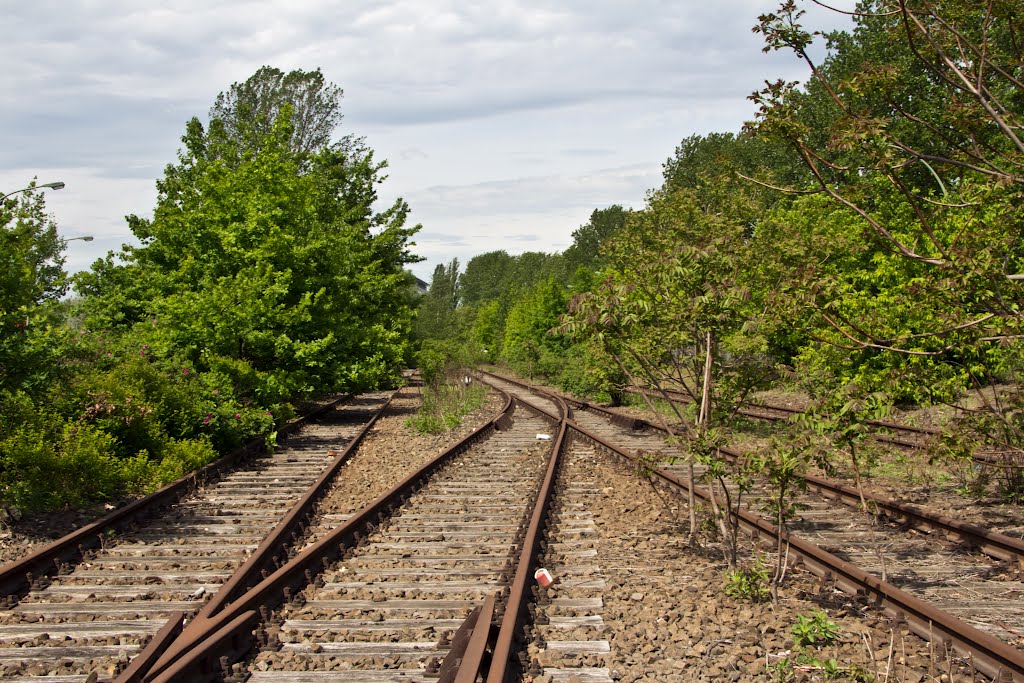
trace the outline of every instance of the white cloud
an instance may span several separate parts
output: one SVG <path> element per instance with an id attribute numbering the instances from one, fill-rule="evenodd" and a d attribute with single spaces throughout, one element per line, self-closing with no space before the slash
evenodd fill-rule
<path id="1" fill-rule="evenodd" d="M 122 215 L 151 212 L 155 196 L 153 182 L 174 157 L 187 118 L 205 115 L 217 93 L 267 63 L 285 69 L 318 67 L 346 91 L 344 132 L 361 134 L 391 165 L 383 197 L 404 196 L 412 206 L 412 219 L 438 235 L 454 235 L 457 241 L 420 237 L 421 252 L 433 261 L 417 270 L 426 273 L 451 250 L 499 248 L 557 250 L 594 207 L 618 203 L 641 206 L 645 191 L 659 183 L 660 165 L 681 139 L 693 133 L 736 129 L 753 112 L 745 97 L 768 77 L 802 78 L 805 70 L 790 54 L 761 54 L 760 38 L 749 32 L 758 14 L 774 9 L 778 2 L 758 0 L 694 3 L 663 0 L 609 1 L 461 0 L 239 1 L 171 0 L 158 4 L 129 1 L 39 0 L 8 8 L 0 34 L 0 90 L 0 188 L 18 186 L 34 175 L 65 178 L 69 188 L 49 206 L 63 228 L 101 233 L 108 242 L 129 237 Z M 809 6 L 808 22 L 827 29 L 847 20 Z M 98 239 L 91 244 L 75 243 L 75 250 L 99 255 L 111 246 Z"/>

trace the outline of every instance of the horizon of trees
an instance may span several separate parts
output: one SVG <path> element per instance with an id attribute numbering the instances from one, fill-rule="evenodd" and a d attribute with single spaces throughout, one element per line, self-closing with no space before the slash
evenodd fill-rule
<path id="1" fill-rule="evenodd" d="M 456 262 L 445 267 L 444 333 L 423 334 L 431 324 L 421 316 L 416 327 L 424 344 L 455 362 L 499 361 L 528 376 L 540 376 L 574 393 L 614 401 L 623 382 L 683 385 L 695 400 L 690 413 L 677 415 L 690 449 L 713 459 L 719 431 L 729 429 L 735 406 L 758 389 L 784 382 L 812 397 L 811 426 L 857 457 L 849 436 L 893 406 L 946 405 L 972 391 L 981 408 L 965 415 L 943 442 L 939 455 L 962 457 L 978 446 L 1012 457 L 1024 449 L 1024 399 L 1020 392 L 1024 251 L 1021 243 L 1024 178 L 1023 16 L 1008 2 L 862 0 L 851 31 L 821 34 L 801 26 L 802 10 L 791 0 L 758 19 L 754 30 L 765 37 L 765 51 L 791 50 L 808 65 L 807 83 L 772 82 L 751 96 L 758 113 L 742 130 L 688 136 L 663 165 L 663 180 L 640 209 L 598 208 L 562 254 L 488 252 L 470 259 L 460 274 Z M 811 60 L 809 44 L 824 39 L 828 54 L 820 64 Z M 1007 495 L 1024 498 L 1019 480 Z M 799 454 L 806 466 L 814 448 Z"/>

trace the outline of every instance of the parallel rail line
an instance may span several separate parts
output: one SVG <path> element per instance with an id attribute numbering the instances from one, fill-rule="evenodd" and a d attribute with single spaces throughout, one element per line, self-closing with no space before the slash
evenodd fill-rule
<path id="1" fill-rule="evenodd" d="M 989 633 L 980 630 L 932 604 L 825 550 L 795 533 L 779 530 L 770 522 L 746 508 L 738 511 L 738 524 L 753 538 L 772 546 L 780 533 L 790 550 L 791 563 L 803 565 L 824 580 L 851 594 L 862 597 L 896 620 L 905 623 L 922 638 L 937 641 L 943 651 L 955 652 L 970 660 L 979 671 L 998 680 L 1024 680 L 1024 652 Z M 1024 545 L 1014 539 L 999 538 L 998 534 L 940 518 L 920 509 L 906 510 L 897 506 L 889 509 L 894 516 L 913 512 L 917 523 L 928 525 L 982 547 L 996 539 L 997 543 L 988 547 L 985 552 L 1020 563 Z M 600 434 L 579 422 L 590 412 L 604 412 L 609 419 L 614 414 L 580 402 L 569 401 L 580 411 L 570 425 L 573 439 L 582 439 L 598 448 L 634 464 L 638 462 L 637 454 L 620 443 L 612 443 L 607 433 Z M 678 494 L 686 489 L 686 482 L 680 475 L 662 467 L 651 474 L 655 483 Z M 655 431 L 654 425 L 615 414 L 620 422 L 632 431 Z M 503 377 L 496 382 L 497 386 L 518 385 L 524 391 L 543 391 L 536 387 Z M 694 486 L 694 493 L 706 501 L 710 494 L 704 487 Z M 986 603 L 994 609 L 997 602 L 990 599 Z"/>
<path id="2" fill-rule="evenodd" d="M 260 549 L 248 557 L 179 571 L 181 584 L 203 589 L 193 600 L 183 600 L 179 614 L 167 614 L 174 600 L 156 610 L 136 609 L 143 616 L 160 616 L 134 631 L 115 619 L 85 622 L 86 644 L 96 646 L 97 658 L 119 668 L 118 683 L 251 680 L 266 683 L 332 681 L 332 669 L 346 669 L 346 680 L 378 683 L 435 677 L 443 683 L 506 683 L 527 671 L 526 646 L 538 626 L 534 572 L 541 556 L 550 556 L 552 540 L 588 532 L 585 519 L 564 512 L 593 483 L 579 482 L 555 496 L 559 471 L 566 459 L 601 450 L 632 463 L 637 462 L 636 446 L 658 430 L 654 425 L 552 394 L 508 378 L 493 376 L 489 383 L 506 393 L 505 406 L 495 418 L 405 477 L 401 482 L 334 528 L 320 525 L 311 543 L 300 550 L 294 546 L 319 493 L 291 497 L 289 515 L 267 514 L 263 521 L 237 519 L 230 530 Z M 740 509 L 736 519 L 745 532 L 765 543 L 781 535 L 790 548 L 790 559 L 843 590 L 862 597 L 925 638 L 969 658 L 977 669 L 995 679 L 1024 681 L 1024 653 L 791 532 L 781 530 L 748 509 Z M 891 501 L 876 502 L 884 514 L 973 545 L 998 559 L 1020 564 L 1024 543 Z M 58 606 L 68 615 L 88 613 L 88 604 L 106 592 L 124 606 L 139 592 L 127 578 L 133 560 L 122 561 L 126 584 L 97 582 L 97 571 L 78 564 L 85 600 L 65 599 Z M 7 615 L 35 602 L 47 587 L 23 568 L 8 577 L 21 599 Z M 153 576 L 178 562 L 182 544 L 159 542 L 168 553 L 161 558 L 149 551 L 145 569 Z M 651 475 L 656 484 L 680 496 L 687 483 L 669 468 L 658 468 Z M 858 501 L 856 492 L 834 482 L 809 480 L 809 485 L 845 502 Z M 609 644 L 596 638 L 589 642 L 548 642 L 545 647 L 602 653 Z M 190 549 L 208 560 L 225 547 L 222 535 Z M 604 669 L 559 672 L 596 681 L 611 680 Z M 190 526 L 212 529 L 222 515 L 207 515 Z M 173 533 L 171 525 L 151 533 L 139 526 L 138 538 Z M 626 431 L 616 434 L 594 421 L 614 420 Z M 208 505 L 239 504 L 228 492 Z M 594 618 L 581 613 L 565 623 L 592 623 Z M 116 646 L 89 642 L 115 634 Z M 317 483 L 320 491 L 332 476 L 324 470 Z M 275 491 L 263 491 L 268 501 L 280 498 Z M 695 485 L 695 495 L 707 498 L 708 491 Z M 127 651 L 138 654 L 124 667 Z"/>
<path id="3" fill-rule="evenodd" d="M 536 409 L 508 397 L 500 415 L 422 467 L 209 618 L 192 622 L 148 672 L 145 681 L 204 680 L 328 680 L 330 671 L 289 673 L 288 668 L 346 668 L 354 681 L 410 680 L 410 676 L 445 673 L 444 681 L 464 680 L 469 668 L 459 668 L 462 661 L 490 662 L 498 632 L 487 618 L 455 630 L 474 603 L 492 615 L 506 614 L 504 595 L 515 590 L 519 548 L 530 533 L 528 519 L 544 499 L 535 479 L 556 451 L 551 441 L 535 438 L 557 426 L 559 421 L 536 415 Z"/>
<path id="4" fill-rule="evenodd" d="M 921 450 L 926 449 L 943 435 L 943 431 L 936 428 L 915 426 L 880 420 L 869 420 L 865 423 L 882 430 L 871 434 L 872 440 L 910 450 Z M 736 413 L 749 418 L 773 422 L 782 422 L 804 413 L 802 409 L 762 402 L 739 408 Z M 974 452 L 971 457 L 975 463 L 990 467 L 1017 469 L 1024 467 L 1024 461 L 1018 453 L 1015 458 L 1001 457 L 990 452 Z M 666 388 L 664 392 L 672 401 L 684 404 L 690 403 L 693 399 L 684 392 Z M 625 390 L 629 393 L 646 395 L 653 398 L 665 399 L 660 391 L 644 387 L 630 387 Z"/>
<path id="5" fill-rule="evenodd" d="M 205 604 L 204 612 L 218 609 L 238 588 L 254 581 L 253 576 L 285 560 L 289 544 L 309 509 L 389 403 L 390 391 L 333 401 L 281 430 L 287 445 L 267 456 L 261 439 L 183 479 L 0 569 L 0 580 L 5 596 L 5 608 L 0 614 L 0 661 L 7 663 L 8 681 L 15 661 L 25 676 L 55 670 L 64 682 L 119 674 L 123 680 L 138 680 L 160 652 L 180 632 L 183 620 Z"/>

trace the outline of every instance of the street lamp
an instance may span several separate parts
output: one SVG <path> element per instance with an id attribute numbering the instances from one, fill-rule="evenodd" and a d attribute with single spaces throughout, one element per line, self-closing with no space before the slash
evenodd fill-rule
<path id="1" fill-rule="evenodd" d="M 90 242 L 94 240 L 94 236 L 78 236 L 80 237 L 67 238 L 63 241 L 68 242 L 78 240 L 84 241 L 86 242 Z"/>
<path id="2" fill-rule="evenodd" d="M 38 189 L 46 188 L 55 190 L 59 190 L 65 188 L 65 183 L 62 181 L 56 181 L 21 189 L 1 196 L 0 197 L 0 201 L 1 201 L 13 195 Z"/>

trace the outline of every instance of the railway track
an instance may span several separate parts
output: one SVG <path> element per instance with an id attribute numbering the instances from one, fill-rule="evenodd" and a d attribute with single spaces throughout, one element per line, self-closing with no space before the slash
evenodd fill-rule
<path id="1" fill-rule="evenodd" d="M 524 549 L 535 546 L 536 519 L 549 496 L 552 467 L 556 461 L 561 434 L 551 437 L 562 422 L 506 395 L 506 406 L 496 418 L 413 472 L 394 487 L 307 546 L 278 569 L 210 616 L 200 615 L 170 644 L 141 680 L 154 683 L 183 680 L 248 680 L 313 681 L 334 680 L 345 669 L 345 681 L 423 680 L 439 670 L 445 682 L 461 662 L 485 663 L 484 651 L 502 649 L 492 636 L 491 620 L 517 617 L 503 606 L 521 604 Z M 315 519 L 310 528 L 321 528 Z"/>
<path id="2" fill-rule="evenodd" d="M 117 675 L 167 623 L 198 611 L 245 562 L 253 571 L 272 565 L 275 554 L 283 558 L 289 529 L 282 526 L 282 519 L 299 500 L 310 500 L 310 486 L 339 466 L 347 447 L 376 420 L 390 399 L 392 392 L 373 392 L 332 407 L 317 423 L 309 424 L 273 454 L 252 458 L 150 517 L 128 520 L 99 533 L 99 547 L 78 552 L 77 561 L 56 560 L 59 570 L 49 577 L 38 571 L 37 556 L 65 557 L 51 547 L 0 569 L 7 587 L 5 608 L 0 613 L 0 681 L 43 680 L 77 681 Z M 12 590 L 26 571 L 23 590 Z"/>
<path id="3" fill-rule="evenodd" d="M 271 632 L 271 644 L 263 648 L 247 666 L 253 683 L 283 683 L 330 679 L 338 669 L 350 670 L 351 681 L 411 680 L 437 671 L 450 646 L 452 635 L 472 609 L 493 593 L 506 588 L 531 508 L 526 504 L 544 472 L 552 442 L 537 439 L 538 434 L 550 435 L 552 424 L 520 407 L 513 413 L 513 425 L 466 451 L 441 470 L 359 546 L 346 551 L 346 558 L 330 566 L 277 616 L 281 624 Z"/>
<path id="4" fill-rule="evenodd" d="M 790 526 L 789 538 L 794 557 L 841 588 L 870 598 L 899 620 L 907 621 L 919 634 L 957 648 L 987 674 L 1009 676 L 1013 681 L 1024 677 L 1024 609 L 1020 600 L 1024 587 L 1018 577 L 1024 545 L 988 531 L 955 524 L 951 529 L 942 519 L 916 508 L 911 524 L 885 524 L 827 498 L 807 497 L 803 501 L 808 507 Z M 579 404 L 573 418 L 578 438 L 605 450 L 616 452 L 635 461 L 641 453 L 659 453 L 672 459 L 685 457 L 666 444 L 660 431 L 642 421 L 617 417 L 584 404 Z M 757 516 L 756 494 L 740 515 L 748 533 L 767 539 L 775 532 L 773 525 Z M 677 467 L 667 466 L 654 477 L 663 484 L 682 485 L 684 478 Z M 547 639 L 561 647 L 583 648 L 582 655 L 594 654 L 601 644 L 566 643 Z M 1007 544 L 999 550 L 990 550 L 998 559 L 971 550 L 994 540 Z M 519 396 L 530 388 L 497 378 L 494 384 Z M 895 518 L 902 514 L 898 506 L 889 510 Z M 599 681 L 601 672 L 585 672 Z M 961 543 L 948 542 L 946 535 L 954 536 Z M 885 512 L 885 501 L 876 501 Z"/>
<path id="5" fill-rule="evenodd" d="M 316 682 L 338 679 L 368 683 L 391 681 L 511 681 L 527 671 L 559 681 L 599 683 L 615 679 L 608 665 L 617 645 L 604 635 L 604 596 L 618 598 L 612 619 L 633 613 L 620 607 L 637 599 L 622 582 L 623 562 L 646 565 L 657 560 L 627 538 L 596 543 L 593 506 L 600 498 L 601 476 L 594 470 L 607 452 L 631 462 L 638 452 L 667 449 L 657 430 L 641 421 L 617 419 L 625 429 L 583 403 L 573 413 L 563 399 L 499 379 L 493 384 L 512 394 L 500 416 L 424 465 L 358 512 L 335 519 L 305 520 L 287 553 L 280 544 L 270 564 L 248 561 L 221 585 L 233 567 L 199 565 L 161 575 L 176 559 L 135 558 L 102 576 L 83 574 L 66 585 L 84 587 L 85 599 L 64 597 L 49 603 L 42 625 L 30 618 L 10 626 L 43 629 L 10 637 L 11 651 L 60 648 L 49 625 L 82 622 L 88 635 L 74 646 L 99 647 L 86 654 L 84 668 L 119 670 L 148 637 L 149 644 L 118 677 L 118 683 L 193 680 Z M 790 532 L 791 555 L 826 582 L 858 595 L 938 644 L 960 653 L 986 675 L 1024 681 L 1024 660 L 1019 649 L 977 629 Z M 1020 628 L 1010 564 L 1021 560 L 989 535 L 985 552 L 1010 554 L 1002 562 L 960 550 L 952 554 L 968 562 L 909 575 L 898 562 L 886 565 L 886 575 L 909 589 L 929 590 L 956 581 L 986 607 L 1002 608 L 1004 631 Z M 130 618 L 74 617 L 75 604 L 131 604 L 186 603 L 193 610 L 213 588 L 217 594 L 185 625 L 138 608 Z M 921 544 L 890 552 L 902 562 L 948 563 L 933 535 Z M 828 511 L 838 507 L 848 526 L 852 511 L 843 506 L 825 504 L 808 512 L 806 531 L 840 530 Z M 136 586 L 116 572 L 138 561 L 159 580 L 140 603 Z M 768 541 L 775 529 L 749 509 L 739 511 L 745 532 Z M 540 561 L 554 570 L 560 583 L 555 594 L 536 586 L 533 572 Z M 678 497 L 682 479 L 668 468 L 653 473 L 654 481 Z M 219 534 L 196 546 L 201 563 L 227 547 Z M 50 587 L 39 583 L 3 616 L 34 603 Z M 857 547 L 837 547 L 848 535 L 816 539 L 853 561 Z M 852 532 L 863 547 L 880 541 L 866 533 L 883 533 L 869 524 Z M 18 680 L 26 671 L 0 659 L 0 679 Z M 70 663 L 49 680 L 87 680 Z M 118 539 L 109 549 L 135 543 Z M 997 583 L 1005 594 L 993 599 Z M 172 594 L 180 582 L 186 592 Z M 220 505 L 232 498 L 222 492 Z"/>
<path id="6" fill-rule="evenodd" d="M 924 449 L 941 436 L 942 431 L 934 428 L 905 425 L 887 421 L 873 420 L 867 423 L 883 431 L 873 433 L 872 438 L 880 442 L 908 449 Z M 753 419 L 775 422 L 786 421 L 804 412 L 800 409 L 764 402 L 746 406 L 738 410 L 738 414 Z M 683 392 L 669 389 L 664 392 L 671 400 L 683 404 L 691 403 L 692 398 Z M 644 394 L 655 399 L 663 399 L 661 392 L 641 387 L 630 387 L 627 392 L 637 394 Z M 979 461 L 990 464 L 991 458 L 979 454 Z"/>

